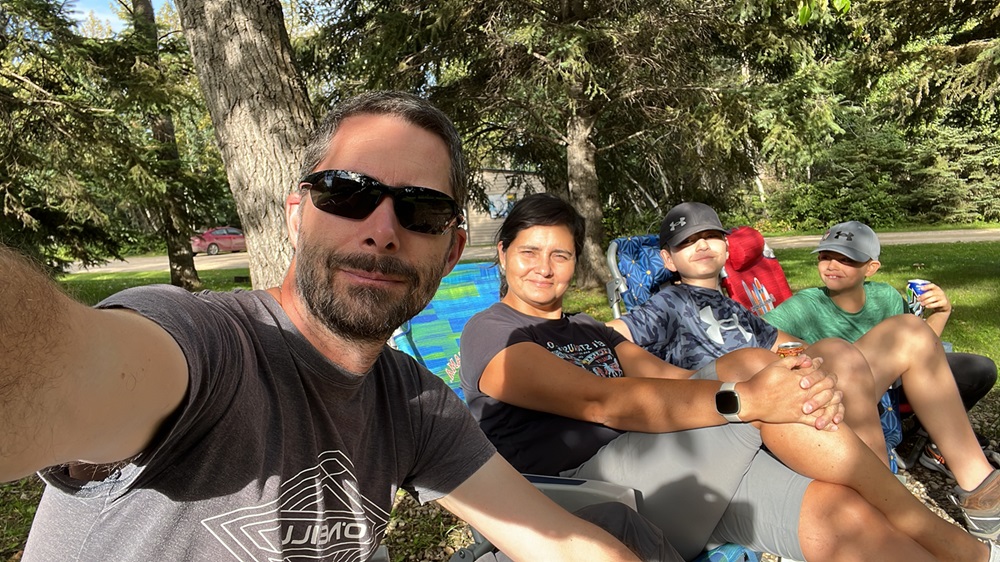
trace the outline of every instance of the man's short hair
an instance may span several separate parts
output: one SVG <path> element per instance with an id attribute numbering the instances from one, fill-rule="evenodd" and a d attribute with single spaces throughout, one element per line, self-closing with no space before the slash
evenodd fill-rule
<path id="1" fill-rule="evenodd" d="M 312 135 L 305 149 L 302 165 L 299 174 L 300 178 L 314 171 L 326 155 L 331 141 L 341 122 L 350 117 L 361 115 L 384 115 L 395 116 L 432 133 L 442 139 L 448 149 L 451 165 L 450 180 L 453 197 L 461 208 L 465 208 L 468 186 L 468 171 L 460 137 L 451 120 L 440 110 L 426 100 L 408 93 L 395 91 L 376 91 L 358 95 L 338 103 L 325 117 Z"/>

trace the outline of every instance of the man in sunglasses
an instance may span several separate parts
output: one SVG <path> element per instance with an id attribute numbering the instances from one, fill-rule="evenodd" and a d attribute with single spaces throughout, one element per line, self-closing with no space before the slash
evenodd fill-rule
<path id="1" fill-rule="evenodd" d="M 421 310 L 461 255 L 467 236 L 460 226 L 466 174 L 459 138 L 449 119 L 422 99 L 384 91 L 348 100 L 330 113 L 307 148 L 301 183 L 286 199 L 286 218 L 295 257 L 281 286 L 267 290 L 191 294 L 170 286 L 139 287 L 112 296 L 93 309 L 74 302 L 14 253 L 0 246 L 0 480 L 9 481 L 37 471 L 48 485 L 36 516 L 23 560 L 367 560 L 384 536 L 396 490 L 403 487 L 421 501 L 435 500 L 482 531 L 512 558 L 527 560 L 636 560 L 635 555 L 606 531 L 566 513 L 530 485 L 496 453 L 456 395 L 411 359 L 383 345 L 395 327 Z M 651 559 L 680 560 L 672 548 L 630 511 L 622 516 L 633 528 L 622 539 Z"/>

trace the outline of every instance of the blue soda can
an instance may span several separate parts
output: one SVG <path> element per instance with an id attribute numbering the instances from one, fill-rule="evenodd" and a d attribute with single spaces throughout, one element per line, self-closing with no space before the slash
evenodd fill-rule
<path id="1" fill-rule="evenodd" d="M 907 281 L 907 288 L 906 292 L 907 296 L 907 302 L 910 312 L 917 316 L 922 316 L 924 309 L 923 305 L 919 301 L 917 297 L 925 292 L 925 286 L 931 282 L 921 279 L 912 279 Z"/>

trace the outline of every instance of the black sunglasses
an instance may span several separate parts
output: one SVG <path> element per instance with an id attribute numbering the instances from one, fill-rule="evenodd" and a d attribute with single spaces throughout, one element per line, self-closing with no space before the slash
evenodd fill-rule
<path id="1" fill-rule="evenodd" d="M 395 215 L 401 226 L 415 232 L 438 235 L 461 225 L 464 219 L 455 200 L 443 192 L 429 188 L 408 186 L 396 187 L 387 186 L 372 178 L 356 172 L 340 170 L 323 170 L 306 175 L 300 182 L 300 187 L 309 188 L 313 205 L 320 210 L 341 217 L 358 220 L 368 217 L 376 208 L 384 196 L 392 197 Z"/>

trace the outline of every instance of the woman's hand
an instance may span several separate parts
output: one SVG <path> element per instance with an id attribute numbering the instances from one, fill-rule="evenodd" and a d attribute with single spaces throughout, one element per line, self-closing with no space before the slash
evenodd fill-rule
<path id="1" fill-rule="evenodd" d="M 844 416 L 843 394 L 837 387 L 837 376 L 821 369 L 823 359 L 801 355 L 781 359 L 767 366 L 746 382 L 737 384 L 736 390 L 740 393 L 742 406 L 740 416 L 745 421 L 760 421 L 768 423 L 802 423 L 820 430 L 836 431 Z"/>

